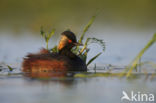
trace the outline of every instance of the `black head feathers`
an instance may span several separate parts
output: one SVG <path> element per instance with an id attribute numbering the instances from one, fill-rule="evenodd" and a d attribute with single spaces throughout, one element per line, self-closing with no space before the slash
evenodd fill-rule
<path id="1" fill-rule="evenodd" d="M 76 43 L 77 41 L 76 37 L 74 33 L 68 30 L 66 31 L 65 31 L 61 34 L 64 35 L 69 39 L 73 41 L 72 42 Z"/>

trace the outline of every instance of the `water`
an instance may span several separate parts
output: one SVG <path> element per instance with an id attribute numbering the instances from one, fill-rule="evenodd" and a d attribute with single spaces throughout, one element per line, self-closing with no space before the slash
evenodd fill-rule
<path id="1" fill-rule="evenodd" d="M 2 67 L 0 67 L 1 70 L 0 75 L 0 99 L 2 103 L 52 103 L 50 102 L 58 103 L 62 102 L 67 103 L 105 103 L 103 102 L 110 103 L 121 103 L 122 91 L 126 91 L 128 93 L 132 92 L 130 91 L 145 93 L 151 93 L 156 94 L 156 87 L 155 89 L 156 82 L 155 77 L 151 81 L 151 77 L 147 78 L 146 74 L 138 78 L 130 79 L 109 76 L 107 77 L 98 77 L 100 76 L 79 78 L 78 77 L 62 78 L 51 77 L 50 79 L 37 79 L 29 77 L 25 77 L 20 71 L 23 58 L 28 52 L 36 52 L 40 49 L 38 48 L 46 46 L 43 40 L 40 36 L 31 35 L 34 33 L 26 31 L 28 32 L 23 32 L 21 36 L 15 36 L 11 35 L 11 32 L 3 32 L 0 39 L 0 58 Z M 96 63 L 97 65 L 97 69 L 103 69 L 98 71 L 102 73 L 110 70 L 115 73 L 123 71 L 124 66 L 130 63 L 137 54 L 151 38 L 153 33 L 149 32 L 144 33 L 142 32 L 124 32 L 120 31 L 114 35 L 115 31 L 111 31 L 107 30 L 101 31 L 97 29 L 98 33 L 93 30 L 87 33 L 87 36 L 95 37 L 95 36 L 102 39 L 106 42 L 106 51 L 91 65 L 89 69 Z M 156 53 L 155 43 L 144 55 L 142 58 L 142 61 L 149 61 L 156 62 L 155 51 Z M 101 51 L 100 47 L 94 44 L 92 46 L 88 46 L 92 49 L 88 56 L 90 58 L 97 53 Z M 150 66 L 142 67 L 143 74 L 145 71 L 152 73 L 156 70 Z M 58 43 L 58 36 L 52 39 L 50 43 L 50 47 Z M 14 68 L 13 72 L 10 72 L 7 68 L 5 64 L 8 64 Z M 93 73 L 90 74 L 94 73 L 94 70 L 89 70 Z M 9 72 L 13 75 L 8 75 Z M 128 35 L 132 33 L 134 35 Z M 20 74 L 14 74 L 18 72 Z"/>
<path id="2" fill-rule="evenodd" d="M 143 93 L 149 93 L 156 94 L 156 87 L 155 89 L 156 82 L 154 78 L 154 80 L 148 79 L 145 78 L 145 76 L 141 76 L 141 78 L 131 79 L 130 80 L 125 78 L 111 77 L 102 77 L 82 78 L 63 78 L 65 79 L 57 78 L 53 78 L 45 80 L 37 79 L 32 79 L 24 76 L 20 74 L 16 75 L 8 76 L 0 76 L 0 97 L 1 103 L 53 103 L 58 103 L 62 102 L 67 103 L 105 103 L 103 102 L 110 103 L 121 103 L 122 91 L 126 91 L 129 95 L 132 90 L 136 93 L 140 92 Z"/>

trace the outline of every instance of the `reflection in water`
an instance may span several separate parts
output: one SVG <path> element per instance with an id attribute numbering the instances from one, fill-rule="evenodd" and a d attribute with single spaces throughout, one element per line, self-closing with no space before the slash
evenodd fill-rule
<path id="1" fill-rule="evenodd" d="M 58 77 L 66 77 L 67 75 L 67 73 L 65 72 L 31 72 L 29 73 L 25 73 L 25 76 L 33 78 L 44 78 L 42 79 L 46 78 L 44 79 L 48 78 L 46 79 L 51 78 L 55 77 L 53 78 Z"/>
<path id="2" fill-rule="evenodd" d="M 73 77 L 75 73 L 76 72 L 31 72 L 27 73 L 24 73 L 24 76 L 28 78 L 26 79 L 33 80 L 40 80 L 40 82 L 47 85 L 48 83 L 52 82 L 56 83 L 60 83 L 65 86 L 68 86 L 73 84 L 74 82 L 75 84 L 75 78 Z"/>
<path id="3" fill-rule="evenodd" d="M 0 92 L 0 99 L 2 103 L 53 103 L 51 102 L 58 103 L 89 103 L 104 103 L 102 102 L 111 103 L 120 103 L 121 101 L 120 99 L 122 95 L 122 91 L 124 90 L 128 93 L 132 91 L 132 89 L 135 93 L 139 92 L 144 93 L 151 93 L 156 94 L 156 90 L 155 86 L 156 84 L 155 79 L 152 81 L 148 80 L 144 80 L 144 75 L 143 77 L 135 78 L 128 80 L 124 78 L 112 77 L 98 77 L 86 78 L 64 77 L 51 77 L 49 73 L 37 74 L 37 76 L 32 73 L 33 77 L 31 77 L 31 74 L 26 76 L 20 77 L 17 75 L 3 76 L 3 78 L 0 78 Z M 39 78 L 37 77 L 41 77 L 39 75 L 44 78 Z M 48 77 L 48 79 L 46 78 L 44 77 Z"/>

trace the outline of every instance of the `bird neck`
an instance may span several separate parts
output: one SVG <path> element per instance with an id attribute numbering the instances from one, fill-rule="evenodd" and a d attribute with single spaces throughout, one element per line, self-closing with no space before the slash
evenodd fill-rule
<path id="1" fill-rule="evenodd" d="M 71 50 L 68 48 L 65 47 L 59 50 L 59 54 L 64 55 L 69 54 L 67 53 L 71 53 Z"/>
<path id="2" fill-rule="evenodd" d="M 61 48 L 63 49 L 59 50 L 59 54 L 62 55 L 69 56 L 67 57 L 73 58 L 77 56 L 70 50 L 72 49 L 66 48 Z"/>

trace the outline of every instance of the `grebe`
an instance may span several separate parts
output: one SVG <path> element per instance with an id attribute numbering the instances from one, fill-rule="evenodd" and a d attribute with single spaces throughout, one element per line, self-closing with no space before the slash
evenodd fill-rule
<path id="1" fill-rule="evenodd" d="M 39 53 L 35 54 L 28 54 L 24 59 L 22 65 L 22 71 L 27 72 L 59 72 L 76 71 L 87 71 L 87 67 L 84 61 L 71 51 L 71 49 L 75 46 L 80 46 L 81 44 L 77 42 L 77 41 L 76 37 L 74 33 L 70 31 L 65 31 L 60 35 L 62 35 L 58 46 L 58 53 L 54 52 L 52 53 L 45 49 L 42 49 Z"/>

